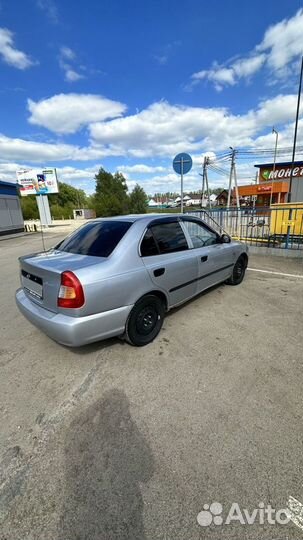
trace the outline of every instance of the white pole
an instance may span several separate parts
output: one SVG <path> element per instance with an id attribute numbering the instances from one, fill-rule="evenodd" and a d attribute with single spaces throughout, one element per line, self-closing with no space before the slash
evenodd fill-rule
<path id="1" fill-rule="evenodd" d="M 234 176 L 235 186 L 236 194 L 237 208 L 241 207 L 240 206 L 239 199 L 238 187 L 237 183 L 237 180 L 236 167 L 234 162 Z"/>
<path id="2" fill-rule="evenodd" d="M 208 175 L 207 171 L 207 167 L 205 167 L 205 171 L 206 187 L 207 191 L 208 201 L 209 208 L 211 208 L 210 194 L 209 190 Z"/>
<path id="3" fill-rule="evenodd" d="M 234 165 L 234 161 L 235 151 L 236 150 L 232 149 L 231 162 L 230 174 L 229 179 L 229 185 L 228 196 L 227 207 L 230 207 L 231 198 L 232 182 L 233 171 Z"/>

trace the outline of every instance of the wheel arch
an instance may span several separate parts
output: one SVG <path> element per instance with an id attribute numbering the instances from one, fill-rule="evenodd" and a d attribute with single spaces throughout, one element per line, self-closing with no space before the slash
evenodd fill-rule
<path id="1" fill-rule="evenodd" d="M 241 257 L 244 260 L 245 264 L 245 268 L 247 268 L 248 264 L 248 256 L 246 252 L 242 252 L 239 258 Z"/>
<path id="2" fill-rule="evenodd" d="M 165 293 L 164 292 L 157 289 L 153 289 L 146 292 L 137 299 L 136 302 L 137 302 L 146 296 L 153 295 L 157 297 L 163 302 L 165 309 L 165 311 L 168 311 L 168 305 L 169 307 L 168 299 Z"/>

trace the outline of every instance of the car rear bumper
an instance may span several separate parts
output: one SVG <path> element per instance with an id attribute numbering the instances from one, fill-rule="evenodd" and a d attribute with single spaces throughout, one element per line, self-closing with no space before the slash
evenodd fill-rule
<path id="1" fill-rule="evenodd" d="M 124 333 L 126 322 L 129 314 L 133 306 L 125 306 L 112 310 L 100 313 L 82 317 L 74 317 L 58 313 L 54 313 L 34 303 L 29 299 L 21 288 L 16 291 L 16 302 L 19 309 L 24 316 L 33 324 L 44 332 L 50 337 L 61 344 L 73 347 L 81 346 L 93 342 L 120 335 Z"/>

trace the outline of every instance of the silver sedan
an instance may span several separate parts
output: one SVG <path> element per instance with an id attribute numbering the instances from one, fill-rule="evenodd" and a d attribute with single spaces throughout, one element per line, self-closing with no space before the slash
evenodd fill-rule
<path id="1" fill-rule="evenodd" d="M 27 319 L 59 343 L 75 347 L 115 336 L 123 336 L 131 344 L 141 346 L 148 344 L 156 337 L 162 326 L 165 312 L 220 282 L 236 285 L 242 282 L 248 262 L 247 247 L 239 242 L 232 241 L 226 234 L 220 235 L 200 219 L 186 215 L 149 214 L 99 219 L 88 222 L 49 251 L 20 257 L 21 287 L 16 293 L 16 301 L 20 310 Z"/>

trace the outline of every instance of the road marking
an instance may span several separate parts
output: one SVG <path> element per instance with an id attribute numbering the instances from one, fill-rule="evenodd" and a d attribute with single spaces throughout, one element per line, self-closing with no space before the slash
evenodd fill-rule
<path id="1" fill-rule="evenodd" d="M 262 273 L 266 273 L 274 275 L 282 276 L 287 277 L 291 277 L 303 279 L 303 275 L 295 274 L 284 273 L 280 272 L 265 270 L 252 268 L 248 268 L 248 270 Z"/>
<path id="2" fill-rule="evenodd" d="M 291 496 L 290 495 L 287 504 L 287 512 L 290 519 L 296 526 L 303 530 L 303 505 L 298 500 Z"/>

